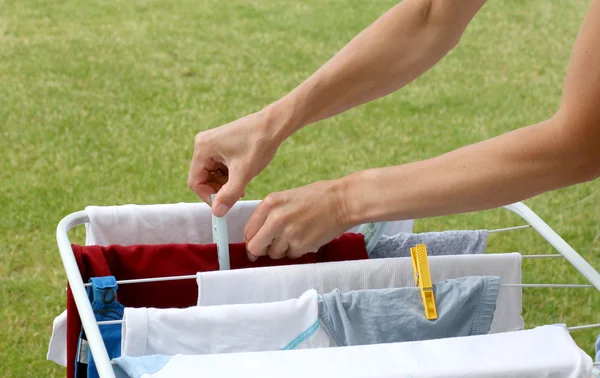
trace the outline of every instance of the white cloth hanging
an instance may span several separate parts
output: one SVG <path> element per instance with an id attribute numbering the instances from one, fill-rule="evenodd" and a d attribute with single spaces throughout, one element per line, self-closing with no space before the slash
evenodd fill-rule
<path id="1" fill-rule="evenodd" d="M 341 291 L 402 287 L 414 285 L 411 258 L 392 258 L 315 264 L 311 265 L 298 265 L 199 273 L 197 277 L 199 298 L 198 305 L 215 305 L 271 302 L 296 298 L 309 289 L 316 289 L 321 295 L 337 288 Z M 521 284 L 521 268 L 522 256 L 518 253 L 503 254 L 464 255 L 450 256 L 429 256 L 429 265 L 433 282 L 466 276 L 499 276 L 502 284 Z M 524 323 L 521 316 L 522 304 L 522 289 L 518 287 L 500 287 L 490 333 L 513 331 L 523 329 Z"/>
<path id="2" fill-rule="evenodd" d="M 91 222 L 86 225 L 86 245 L 99 245 L 104 246 L 112 244 L 124 245 L 185 243 L 204 244 L 212 243 L 212 209 L 205 203 L 179 203 L 175 204 L 137 205 L 132 204 L 117 206 L 89 206 L 85 208 Z M 261 201 L 256 199 L 249 201 L 238 201 L 227 214 L 229 242 L 234 243 L 242 242 L 244 237 L 243 232 L 245 226 L 253 211 Z M 384 228 L 383 235 L 394 235 L 401 232 L 412 232 L 414 220 L 388 222 Z M 354 232 L 358 231 L 358 226 L 347 231 Z"/>
<path id="3" fill-rule="evenodd" d="M 138 356 L 162 354 L 205 354 L 276 350 L 285 349 L 322 348 L 331 346 L 329 336 L 320 323 L 319 316 L 318 295 L 315 290 L 309 290 L 298 298 L 279 302 L 240 305 L 198 306 L 180 309 L 126 308 L 123 319 L 121 356 Z"/>
<path id="4" fill-rule="evenodd" d="M 377 377 L 382 378 L 402 377 L 437 378 L 589 378 L 592 367 L 592 359 L 577 346 L 564 326 L 550 325 L 528 330 L 497 334 L 410 342 L 320 349 L 203 355 L 150 356 L 146 357 L 123 357 L 113 360 L 120 367 L 115 369 L 118 378 L 127 377 L 145 378 L 190 377 L 209 377 L 214 378 L 256 376 L 263 378 L 297 377 L 328 378 L 334 377 L 355 378 Z"/>
<path id="5" fill-rule="evenodd" d="M 67 317 L 67 312 L 63 311 L 60 315 L 55 318 L 53 322 L 52 334 L 50 340 L 47 355 L 47 360 L 52 361 L 62 366 L 67 366 L 66 355 L 66 339 Z"/>
<path id="6" fill-rule="evenodd" d="M 112 244 L 128 245 L 143 244 L 160 244 L 183 243 L 208 244 L 213 242 L 211 208 L 205 203 L 178 203 L 174 204 L 140 205 L 130 204 L 118 206 L 87 206 L 86 210 L 90 219 L 90 223 L 86 224 L 86 245 L 100 245 L 104 246 Z M 238 201 L 228 213 L 228 229 L 231 243 L 241 242 L 243 238 L 243 229 L 252 212 L 260 201 Z"/>

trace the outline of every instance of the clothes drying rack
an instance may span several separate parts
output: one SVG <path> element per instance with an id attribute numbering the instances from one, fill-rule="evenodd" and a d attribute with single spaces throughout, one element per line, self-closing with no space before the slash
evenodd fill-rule
<path id="1" fill-rule="evenodd" d="M 114 378 L 115 375 L 99 329 L 99 324 L 113 324 L 121 321 L 113 321 L 97 322 L 94 315 L 85 287 L 89 285 L 83 282 L 71 245 L 68 233 L 73 227 L 91 222 L 85 210 L 84 210 L 69 214 L 60 221 L 57 227 L 57 242 L 62 261 L 73 296 L 98 372 L 101 378 Z M 521 202 L 502 207 L 521 217 L 528 225 L 503 228 L 489 231 L 489 233 L 503 232 L 527 228 L 532 228 L 542 236 L 560 254 L 534 255 L 524 255 L 523 258 L 564 258 L 588 280 L 590 284 L 522 284 L 509 286 L 532 287 L 588 288 L 600 290 L 600 273 L 595 269 L 576 251 L 532 210 Z M 226 223 L 224 218 L 217 218 L 213 216 L 213 241 L 217 244 L 221 269 L 229 269 L 229 262 Z M 179 279 L 191 279 L 197 276 L 165 277 L 121 281 L 117 284 L 160 281 Z M 596 327 L 600 327 L 600 323 L 567 327 L 570 331 Z"/>

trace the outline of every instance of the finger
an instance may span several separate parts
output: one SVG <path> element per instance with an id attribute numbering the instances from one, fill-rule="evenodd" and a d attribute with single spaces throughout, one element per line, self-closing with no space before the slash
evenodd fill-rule
<path id="1" fill-rule="evenodd" d="M 222 172 L 227 172 L 227 168 L 221 163 L 217 162 L 212 159 L 206 159 L 200 155 L 195 155 L 190 168 L 190 172 L 188 178 L 188 186 L 205 202 L 209 204 L 211 203 L 211 195 L 217 193 L 221 186 L 227 181 L 227 177 L 222 174 Z M 211 183 L 216 182 L 220 184 L 216 186 Z"/>
<path id="2" fill-rule="evenodd" d="M 206 203 L 210 203 L 210 194 L 205 187 L 205 184 L 209 179 L 210 172 L 204 168 L 197 169 L 193 161 L 189 171 L 188 180 L 188 187 L 193 191 Z"/>
<path id="3" fill-rule="evenodd" d="M 252 213 L 244 229 L 244 237 L 247 242 L 252 239 L 265 222 L 268 214 L 271 208 L 268 201 L 261 201 Z"/>
<path id="4" fill-rule="evenodd" d="M 218 188 L 213 187 L 210 182 L 206 184 L 200 185 L 199 185 L 193 189 L 199 197 L 205 202 L 210 205 L 210 203 L 211 195 L 217 193 L 218 189 Z"/>
<path id="5" fill-rule="evenodd" d="M 210 174 L 210 181 L 206 182 L 205 186 L 210 186 L 210 188 L 198 188 L 199 190 L 206 191 L 208 196 L 212 194 L 218 193 L 218 191 L 228 182 L 228 177 L 217 174 Z M 243 192 L 241 197 L 245 196 L 245 192 Z M 208 203 L 212 206 L 210 202 Z"/>
<path id="6" fill-rule="evenodd" d="M 216 193 L 211 187 L 206 185 L 211 179 L 211 172 L 220 168 L 223 164 L 218 163 L 212 159 L 207 158 L 203 154 L 195 153 L 191 162 L 188 177 L 188 187 L 192 190 L 206 203 L 210 203 L 210 195 Z"/>
<path id="7" fill-rule="evenodd" d="M 287 252 L 289 248 L 289 244 L 284 237 L 280 236 L 273 241 L 266 249 L 266 254 L 273 259 L 280 259 L 286 256 L 286 252 Z"/>
<path id="8" fill-rule="evenodd" d="M 248 181 L 244 180 L 247 176 L 239 169 L 234 169 L 234 167 L 229 167 L 229 176 L 227 181 L 217 193 L 213 206 L 213 211 L 216 216 L 220 217 L 224 216 L 235 203 L 237 201 L 241 198 Z"/>
<path id="9" fill-rule="evenodd" d="M 259 258 L 255 256 L 254 256 L 248 252 L 246 252 L 247 254 L 248 259 L 252 262 L 256 261 Z"/>
<path id="10" fill-rule="evenodd" d="M 308 253 L 315 253 L 309 248 L 297 248 L 293 247 L 290 245 L 287 250 L 286 253 L 287 257 L 294 259 L 298 258 Z"/>
<path id="11" fill-rule="evenodd" d="M 256 257 L 259 256 L 263 256 L 267 254 L 267 248 L 273 243 L 277 236 L 278 231 L 273 227 L 273 223 L 267 220 L 260 228 L 256 234 L 252 239 L 248 241 L 247 245 L 247 249 L 250 254 Z"/>
<path id="12" fill-rule="evenodd" d="M 194 190 L 199 196 L 201 198 L 211 206 L 211 195 L 216 194 L 227 181 L 227 178 L 223 176 L 218 177 L 212 176 L 208 179 L 210 180 L 204 184 L 197 185 Z M 208 203 L 204 198 L 208 197 Z"/>

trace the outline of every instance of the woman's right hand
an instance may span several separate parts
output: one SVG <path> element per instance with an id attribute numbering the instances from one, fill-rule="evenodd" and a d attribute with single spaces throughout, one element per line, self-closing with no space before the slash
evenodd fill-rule
<path id="1" fill-rule="evenodd" d="M 254 113 L 219 127 L 198 133 L 195 138 L 194 152 L 190 167 L 188 179 L 188 186 L 204 201 L 212 206 L 213 212 L 216 216 L 222 216 L 244 195 L 244 191 L 248 183 L 256 176 L 270 163 L 282 141 L 276 137 L 276 128 L 273 119 L 267 111 Z M 215 202 L 211 204 L 210 195 L 216 193 Z"/>

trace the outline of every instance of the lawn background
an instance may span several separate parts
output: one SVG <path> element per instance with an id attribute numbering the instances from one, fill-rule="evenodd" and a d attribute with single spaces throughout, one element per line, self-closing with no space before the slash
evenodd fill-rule
<path id="1" fill-rule="evenodd" d="M 91 205 L 166 203 L 197 200 L 186 184 L 194 134 L 257 110 L 286 93 L 325 62 L 353 36 L 396 3 L 389 0 L 363 1 L 306 0 L 302 1 L 163 1 L 0 1 L 0 244 L 0 377 L 59 377 L 65 371 L 44 359 L 53 319 L 63 310 L 65 277 L 55 243 L 55 226 L 64 215 Z M 360 169 L 397 164 L 428 158 L 548 118 L 559 104 L 566 63 L 589 1 L 509 1 L 490 1 L 470 25 L 461 42 L 439 65 L 400 92 L 303 130 L 285 142 L 272 164 L 247 187 L 247 199 L 261 199 L 268 193 L 341 176 Z M 598 181 L 542 195 L 526 202 L 598 269 Z M 524 315 L 527 326 L 563 322 L 569 324 L 598 323 L 599 294 L 593 290 L 524 289 Z M 521 224 L 516 216 L 500 209 L 478 213 L 417 221 L 415 231 L 466 228 L 492 228 Z M 545 260 L 524 261 L 524 282 L 584 282 L 566 262 Z M 490 236 L 489 251 L 553 252 L 546 243 L 531 230 Z M 598 329 L 572 333 L 579 345 L 591 354 Z M 74 241 L 83 243 L 83 227 L 71 233 Z"/>

